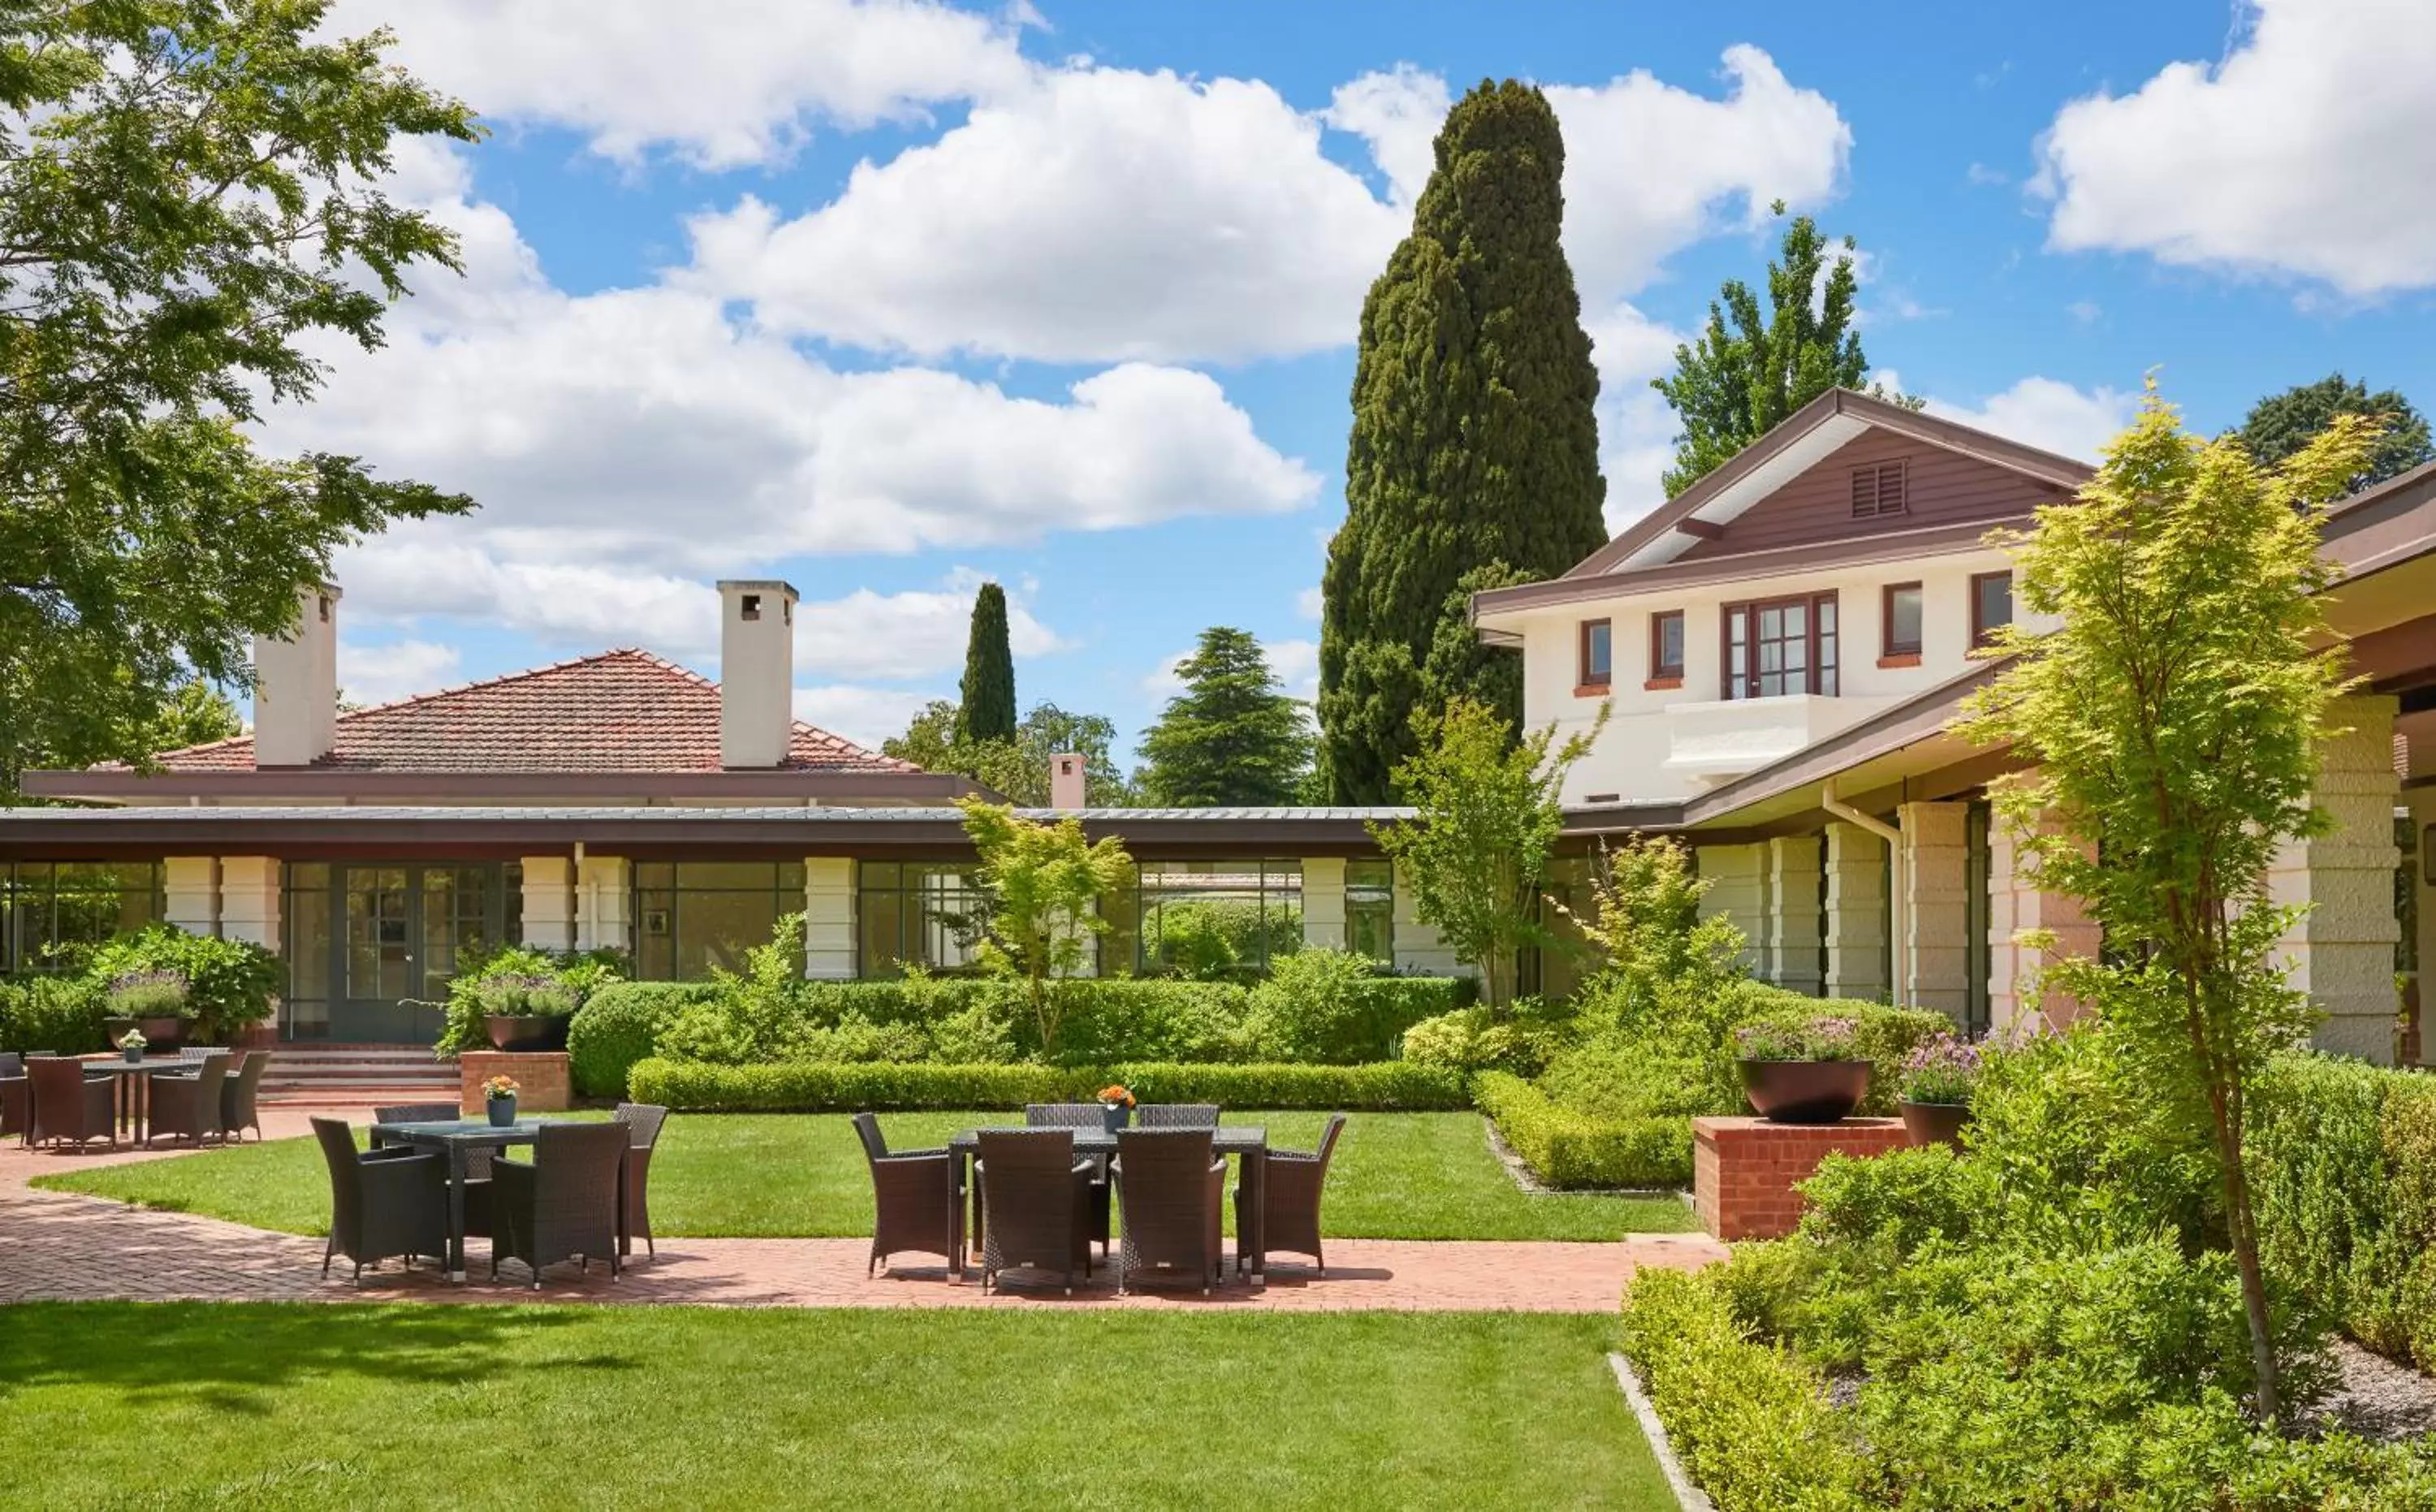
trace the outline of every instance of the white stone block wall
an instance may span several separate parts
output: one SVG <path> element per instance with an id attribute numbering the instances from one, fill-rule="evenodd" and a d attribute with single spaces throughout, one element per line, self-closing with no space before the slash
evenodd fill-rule
<path id="1" fill-rule="evenodd" d="M 1967 804 L 1960 802 L 1918 802 L 1900 805 L 1897 817 L 1906 863 L 1899 870 L 1906 893 L 1896 947 L 1895 970 L 1908 1006 L 1942 1012 L 1961 1025 L 1968 1010 L 1970 960 Z"/>
<path id="2" fill-rule="evenodd" d="M 2341 700 L 2334 718 L 2349 731 L 2321 743 L 2319 783 L 2312 797 L 2336 826 L 2324 837 L 2286 845 L 2269 870 L 2268 894 L 2278 904 L 2307 904 L 2311 910 L 2284 939 L 2291 984 L 2306 993 L 2325 1017 L 2314 1036 L 2318 1048 L 2385 1063 L 2392 1059 L 2399 999 L 2395 982 L 2395 949 L 2401 934 L 2394 895 L 2394 872 L 2400 859 L 2392 826 L 2400 790 L 2392 756 L 2393 698 L 2363 695 Z"/>
<path id="3" fill-rule="evenodd" d="M 1749 942 L 1743 959 L 1756 975 L 1765 976 L 1765 944 L 1767 934 L 1766 905 L 1766 845 L 1758 843 L 1698 846 L 1695 854 L 1698 877 L 1707 884 L 1698 906 L 1701 918 L 1724 915 L 1743 931 Z"/>
<path id="4" fill-rule="evenodd" d="M 2416 890 L 2418 999 L 2421 1005 L 2421 1064 L 2436 1059 L 2436 991 L 2431 991 L 2431 966 L 2436 966 L 2436 884 L 2429 883 L 2431 857 L 2436 857 L 2436 837 L 2429 834 L 2430 826 L 2436 826 L 2436 789 L 2415 789 L 2405 794 L 2417 841 L 2417 854 L 2412 883 Z"/>
<path id="5" fill-rule="evenodd" d="M 281 863 L 277 859 L 266 857 L 226 857 L 218 860 L 221 878 L 219 930 L 223 937 L 252 942 L 275 951 L 281 947 Z"/>
<path id="6" fill-rule="evenodd" d="M 1821 879 L 1822 839 L 1816 835 L 1773 838 L 1766 843 L 1767 950 L 1772 981 L 1781 987 L 1817 997 L 1821 991 Z"/>
<path id="7" fill-rule="evenodd" d="M 1826 977 L 1823 989 L 1828 997 L 1882 1001 L 1889 999 L 1890 983 L 1887 956 L 1886 843 L 1857 825 L 1839 821 L 1829 824 L 1825 831 Z"/>
<path id="8" fill-rule="evenodd" d="M 1474 968 L 1457 959 L 1453 949 L 1442 941 L 1436 928 L 1421 923 L 1414 910 L 1414 895 L 1408 872 L 1399 863 L 1394 878 L 1394 923 L 1396 969 L 1403 974 L 1448 975 L 1478 975 Z"/>
<path id="9" fill-rule="evenodd" d="M 622 857 L 585 856 L 578 870 L 576 948 L 586 950 L 600 948 L 630 948 L 631 863 Z"/>
<path id="10" fill-rule="evenodd" d="M 1308 946 L 1343 948 L 1347 946 L 1346 860 L 1338 857 L 1315 857 L 1301 859 L 1303 942 Z"/>
<path id="11" fill-rule="evenodd" d="M 847 857 L 806 858 L 806 978 L 817 980 L 852 980 L 857 974 L 857 874 L 855 861 Z"/>
<path id="12" fill-rule="evenodd" d="M 219 921 L 219 883 L 218 857 L 168 857 L 164 861 L 165 922 L 192 934 L 212 935 L 218 932 Z"/>
<path id="13" fill-rule="evenodd" d="M 521 943 L 529 947 L 557 951 L 568 949 L 577 937 L 572 858 L 565 856 L 522 857 Z"/>
<path id="14" fill-rule="evenodd" d="M 2040 992 L 2038 978 L 2050 961 L 2071 958 L 2097 959 L 2101 947 L 2101 931 L 2077 896 L 2040 889 L 2027 864 L 2028 859 L 2011 826 L 2000 819 L 1992 826 L 1990 841 L 1990 1020 L 1992 1033 L 2000 1037 L 2014 1037 L 2044 1024 L 2061 1029 L 2081 1014 L 2080 1001 L 2058 991 Z M 2048 930 L 2056 937 L 2052 950 L 2043 951 L 2017 942 L 2020 931 Z M 2059 827 L 2049 821 L 2040 832 L 2056 833 Z"/>

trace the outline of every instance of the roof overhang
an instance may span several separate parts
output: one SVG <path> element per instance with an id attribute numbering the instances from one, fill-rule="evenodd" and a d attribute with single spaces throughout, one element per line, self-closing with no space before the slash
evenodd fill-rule
<path id="1" fill-rule="evenodd" d="M 482 773 L 381 771 L 295 767 L 224 772 L 43 771 L 25 773 L 21 785 L 27 796 L 91 803 L 153 805 L 199 802 L 410 805 L 588 800 L 731 802 L 787 800 L 835 805 L 935 804 L 970 794 L 996 795 L 968 777 L 950 773 L 790 770 L 734 770 L 694 773 Z"/>

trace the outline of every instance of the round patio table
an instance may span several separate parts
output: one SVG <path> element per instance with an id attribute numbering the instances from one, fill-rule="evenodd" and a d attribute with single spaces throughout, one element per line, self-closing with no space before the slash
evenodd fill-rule
<path id="1" fill-rule="evenodd" d="M 151 1077 L 158 1074 L 187 1074 L 200 1069 L 205 1052 L 183 1051 L 167 1054 L 147 1054 L 139 1061 L 128 1062 L 122 1053 L 80 1058 L 88 1079 L 98 1074 L 116 1078 L 115 1100 L 118 1126 L 140 1147 L 145 1141 L 145 1127 L 148 1110 L 148 1092 Z"/>

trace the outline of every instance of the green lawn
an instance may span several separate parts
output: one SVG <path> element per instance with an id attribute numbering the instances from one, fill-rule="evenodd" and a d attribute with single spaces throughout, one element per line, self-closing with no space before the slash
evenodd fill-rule
<path id="1" fill-rule="evenodd" d="M 1604 1360 L 1613 1320 L 1592 1316 L 710 1311 L 683 1309 L 157 1304 L 31 1304 L 11 1308 L 0 1335 L 0 1428 L 10 1505 L 133 1508 L 930 1506 L 1662 1508 L 1672 1504 Z"/>
<path id="2" fill-rule="evenodd" d="M 1337 1149 L 1323 1217 L 1329 1233 L 1345 1237 L 1501 1240 L 1611 1240 L 1627 1232 L 1685 1230 L 1695 1225 L 1689 1210 L 1675 1199 L 1529 1194 L 1520 1191 L 1488 1150 L 1478 1114 L 1354 1114 Z M 711 1237 L 840 1237 L 870 1234 L 873 1208 L 867 1169 L 848 1119 L 840 1115 L 699 1115 L 671 1117 L 652 1166 L 654 1225 L 662 1234 Z M 35 1185 L 226 1218 L 265 1228 L 319 1235 L 328 1222 L 327 1180 L 317 1147 L 307 1138 L 235 1147 L 153 1162 L 44 1175 Z M 884 1115 L 881 1125 L 894 1148 L 936 1144 L 956 1129 L 1008 1120 L 1004 1113 Z M 1325 1118 L 1314 1113 L 1259 1113 L 1227 1120 L 1263 1123 L 1278 1148 L 1314 1148 Z"/>

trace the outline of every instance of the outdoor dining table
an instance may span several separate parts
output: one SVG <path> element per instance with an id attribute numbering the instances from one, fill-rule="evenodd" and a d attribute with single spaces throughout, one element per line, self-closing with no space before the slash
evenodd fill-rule
<path id="1" fill-rule="evenodd" d="M 1237 1234 L 1238 1269 L 1249 1273 L 1255 1285 L 1265 1285 L 1264 1203 L 1267 1147 L 1265 1129 L 1260 1125 L 1219 1125 L 1212 1131 L 1214 1154 L 1237 1157 L 1240 1185 L 1247 1196 L 1243 1230 Z M 975 1254 L 981 1253 L 983 1235 L 983 1204 L 980 1183 L 971 1179 L 971 1166 L 978 1154 L 981 1133 L 1024 1129 L 1020 1124 L 958 1131 L 948 1141 L 958 1190 L 970 1191 L 970 1245 Z M 1075 1155 L 1114 1158 L 1119 1149 L 1117 1135 L 1103 1128 L 1070 1128 Z M 953 1269 L 957 1278 L 963 1278 L 966 1257 L 959 1255 Z"/>
<path id="2" fill-rule="evenodd" d="M 437 1151 L 447 1159 L 448 1224 L 446 1272 L 448 1280 L 460 1282 L 466 1280 L 464 1195 L 467 1156 L 476 1149 L 504 1150 L 513 1146 L 535 1144 L 538 1131 L 547 1124 L 579 1121 L 521 1119 L 509 1125 L 495 1125 L 485 1118 L 451 1121 L 374 1123 L 369 1141 L 376 1149 L 394 1142 Z M 626 1234 L 623 1172 L 620 1168 L 618 1231 Z"/>
<path id="3" fill-rule="evenodd" d="M 161 1074 L 184 1075 L 199 1071 L 204 1060 L 203 1051 L 181 1051 L 163 1054 L 147 1053 L 142 1059 L 129 1062 L 121 1052 L 80 1059 L 87 1078 L 104 1074 L 115 1080 L 114 1097 L 118 1126 L 139 1145 L 144 1144 L 151 1077 Z"/>

